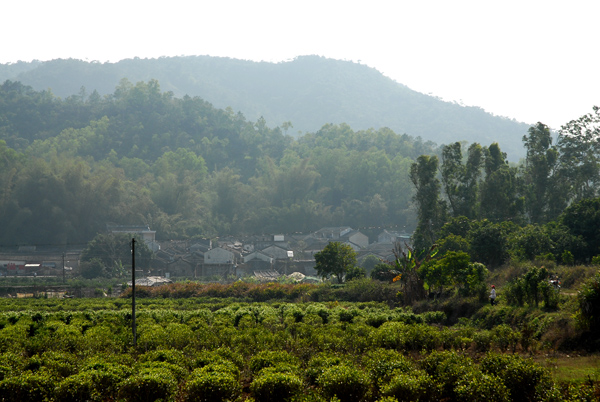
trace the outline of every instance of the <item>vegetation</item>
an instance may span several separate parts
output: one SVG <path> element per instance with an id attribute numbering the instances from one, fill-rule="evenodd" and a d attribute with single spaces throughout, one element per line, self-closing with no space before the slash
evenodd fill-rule
<path id="1" fill-rule="evenodd" d="M 251 396 L 255 401 L 293 400 L 374 401 L 410 398 L 422 400 L 471 400 L 484 397 L 501 401 L 597 400 L 600 382 L 592 377 L 561 382 L 546 368 L 527 357 L 531 350 L 545 350 L 544 339 L 554 331 L 548 321 L 515 315 L 515 319 L 533 326 L 528 333 L 503 323 L 488 331 L 484 324 L 503 306 L 492 307 L 478 302 L 480 313 L 490 318 L 461 319 L 452 324 L 444 313 L 424 312 L 418 314 L 409 309 L 376 302 L 287 302 L 273 297 L 269 303 L 246 303 L 228 299 L 172 298 L 138 298 L 136 315 L 138 339 L 137 346 L 132 346 L 130 304 L 124 299 L 0 299 L 0 369 L 0 396 L 12 400 L 62 400 L 119 401 L 160 400 L 166 401 L 243 400 Z M 301 298 L 311 298 L 319 287 L 312 287 Z M 506 323 L 513 313 L 504 310 Z M 221 298 L 230 294 L 222 288 Z"/>
<path id="2" fill-rule="evenodd" d="M 525 154 L 518 142 L 528 125 L 510 119 L 492 115 L 477 107 L 467 107 L 416 92 L 363 64 L 314 56 L 302 56 L 290 61 L 275 63 L 258 62 L 206 56 L 188 57 L 162 57 L 158 59 L 133 59 L 112 63 L 88 62 L 74 59 L 0 65 L 0 83 L 6 80 L 19 81 L 39 91 L 50 89 L 63 100 L 75 94 L 85 96 L 96 90 L 100 96 L 110 95 L 123 77 L 133 82 L 146 81 L 151 78 L 157 79 L 163 88 L 180 98 L 199 96 L 217 108 L 239 110 L 250 120 L 255 121 L 263 117 L 272 124 L 286 129 L 290 134 L 315 132 L 326 123 L 339 124 L 345 122 L 356 130 L 378 129 L 388 127 L 396 132 L 442 143 L 449 143 L 457 140 L 476 141 L 491 143 L 496 138 L 503 138 L 507 141 L 503 146 L 517 162 Z"/>
<path id="3" fill-rule="evenodd" d="M 318 252 L 314 255 L 316 263 L 315 269 L 319 275 L 325 279 L 334 276 L 337 278 L 338 283 L 343 283 L 345 278 L 348 274 L 353 272 L 353 269 L 357 268 L 356 252 L 349 245 L 338 242 L 331 242 L 326 245 L 322 251 Z"/>
<path id="4" fill-rule="evenodd" d="M 285 134 L 282 128 L 269 128 L 264 119 L 250 122 L 230 109 L 218 110 L 200 98 L 175 98 L 172 93 L 161 91 L 157 81 L 133 83 L 123 80 L 110 96 L 101 97 L 97 94 L 75 95 L 62 100 L 45 91 L 37 92 L 19 83 L 7 81 L 0 86 L 0 221 L 4 229 L 0 237 L 1 245 L 44 244 L 81 244 L 89 242 L 111 222 L 132 225 L 148 225 L 157 232 L 158 239 L 209 237 L 228 234 L 310 232 L 325 225 L 338 226 L 350 223 L 357 227 L 378 225 L 405 226 L 409 223 L 410 186 L 405 180 L 411 161 L 420 153 L 433 151 L 433 145 L 385 129 L 354 132 L 348 125 L 328 125 L 297 140 Z"/>

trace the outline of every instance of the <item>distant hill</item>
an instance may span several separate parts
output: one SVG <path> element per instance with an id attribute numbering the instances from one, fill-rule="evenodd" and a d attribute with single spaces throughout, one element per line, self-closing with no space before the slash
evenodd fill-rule
<path id="1" fill-rule="evenodd" d="M 173 92 L 175 96 L 198 96 L 220 108 L 231 107 L 235 112 L 240 111 L 250 120 L 256 120 L 263 115 L 269 126 L 279 126 L 288 121 L 294 126 L 288 134 L 299 134 L 316 131 L 327 123 L 347 123 L 355 130 L 388 127 L 400 134 L 404 133 L 440 144 L 445 144 L 457 141 L 478 142 L 485 146 L 497 141 L 514 162 L 525 155 L 521 139 L 530 125 L 507 118 L 492 115 L 477 107 L 466 107 L 417 92 L 385 76 L 375 69 L 356 63 L 313 56 L 298 57 L 292 61 L 279 63 L 256 62 L 206 56 L 190 56 L 153 59 L 129 59 L 114 63 L 87 62 L 73 59 L 0 65 L 0 81 L 19 81 L 38 90 L 51 89 L 54 94 L 63 98 L 80 93 L 82 86 L 89 93 L 95 90 L 102 95 L 112 94 L 121 79 L 126 78 L 132 82 L 158 79 L 162 90 Z"/>

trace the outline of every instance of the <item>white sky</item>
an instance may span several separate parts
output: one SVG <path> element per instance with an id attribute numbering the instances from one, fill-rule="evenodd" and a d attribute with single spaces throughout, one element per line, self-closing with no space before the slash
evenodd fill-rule
<path id="1" fill-rule="evenodd" d="M 439 0 L 355 1 L 301 0 L 174 0 L 161 2 L 149 0 L 8 0 L 0 5 L 0 63 L 67 58 L 112 62 L 131 57 L 149 58 L 184 55 L 205 55 L 277 62 L 314 54 L 336 59 L 358 61 L 415 90 L 449 100 L 482 107 L 489 112 L 528 123 L 542 122 L 555 128 L 592 111 L 592 105 L 600 105 L 600 33 L 597 20 L 600 15 L 600 0 L 543 1 L 513 0 Z"/>

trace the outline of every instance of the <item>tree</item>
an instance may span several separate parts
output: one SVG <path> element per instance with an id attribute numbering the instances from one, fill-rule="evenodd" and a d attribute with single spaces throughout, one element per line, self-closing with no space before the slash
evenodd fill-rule
<path id="1" fill-rule="evenodd" d="M 124 267 L 131 266 L 131 235 L 123 233 L 118 234 L 98 234 L 87 246 L 81 253 L 82 269 L 84 268 L 84 275 L 89 278 L 95 276 L 118 277 L 124 276 L 125 272 Z M 136 266 L 142 268 L 148 268 L 153 253 L 143 241 L 137 241 L 135 249 L 136 251 Z"/>
<path id="2" fill-rule="evenodd" d="M 468 239 L 470 245 L 471 255 L 475 261 L 491 266 L 499 266 L 505 262 L 508 257 L 508 232 L 511 228 L 506 225 L 494 223 L 487 220 L 479 222 L 479 225 L 473 228 L 469 234 Z"/>
<path id="3" fill-rule="evenodd" d="M 403 297 L 406 304 L 411 304 L 416 301 L 423 299 L 425 296 L 424 281 L 421 275 L 421 265 L 430 263 L 438 252 L 436 244 L 432 245 L 429 249 L 421 251 L 416 251 L 411 247 L 406 244 L 406 251 L 403 250 L 399 243 L 396 243 L 394 251 L 395 259 L 395 264 L 396 270 L 401 273 L 392 280 L 395 282 L 400 281 L 403 285 Z"/>
<path id="4" fill-rule="evenodd" d="M 381 262 L 374 267 L 370 274 L 371 278 L 377 280 L 387 282 L 391 282 L 401 273 L 394 269 L 391 265 L 387 263 Z"/>
<path id="5" fill-rule="evenodd" d="M 316 265 L 315 268 L 317 271 L 318 275 L 324 278 L 328 278 L 331 276 L 335 276 L 339 283 L 343 283 L 345 276 L 349 270 L 356 266 L 356 252 L 348 245 L 338 242 L 330 242 L 322 251 L 315 254 Z"/>
<path id="6" fill-rule="evenodd" d="M 460 142 L 443 147 L 442 154 L 442 162 L 441 175 L 446 195 L 448 199 L 453 216 L 459 216 L 463 215 L 471 219 L 475 218 L 476 213 L 477 193 L 479 178 L 481 174 L 481 168 L 483 161 L 483 152 L 482 148 L 479 144 L 475 143 L 470 146 L 468 150 L 468 157 L 465 165 L 462 162 L 463 156 Z"/>
<path id="7" fill-rule="evenodd" d="M 559 172 L 564 183 L 569 183 L 569 200 L 577 201 L 598 196 L 598 189 L 600 185 L 600 107 L 594 106 L 592 112 L 568 123 L 560 128 L 557 146 L 560 153 L 559 164 Z"/>
<path id="8" fill-rule="evenodd" d="M 555 197 L 561 198 L 562 192 L 550 191 L 555 188 L 555 181 L 553 176 L 558 158 L 558 152 L 552 144 L 552 138 L 549 127 L 539 122 L 538 121 L 537 125 L 530 127 L 528 131 L 528 135 L 523 136 L 523 141 L 527 151 L 527 155 L 523 171 L 525 202 L 525 208 L 531 223 L 543 223 L 553 218 L 549 213 L 550 198 Z"/>
<path id="9" fill-rule="evenodd" d="M 485 166 L 486 176 L 481 187 L 480 206 L 480 217 L 496 222 L 511 221 L 519 222 L 521 218 L 523 206 L 523 199 L 518 196 L 519 180 L 517 176 L 517 169 L 509 166 L 506 160 L 506 154 L 501 151 L 498 143 L 492 143 L 485 151 Z"/>
<path id="10" fill-rule="evenodd" d="M 600 254 L 600 233 L 598 229 L 600 226 L 600 198 L 593 199 L 584 199 L 568 207 L 563 213 L 560 218 L 560 222 L 569 229 L 572 234 L 581 237 L 586 245 L 583 257 L 575 259 L 589 261 L 593 257 Z"/>
<path id="11" fill-rule="evenodd" d="M 416 204 L 418 221 L 416 230 L 413 236 L 413 241 L 414 245 L 417 250 L 427 250 L 435 241 L 435 234 L 440 228 L 442 224 L 445 212 L 445 206 L 440 199 L 440 183 L 436 176 L 438 167 L 438 158 L 435 156 L 422 155 L 418 157 L 416 162 L 412 164 L 410 171 L 410 178 L 416 190 L 414 200 Z"/>

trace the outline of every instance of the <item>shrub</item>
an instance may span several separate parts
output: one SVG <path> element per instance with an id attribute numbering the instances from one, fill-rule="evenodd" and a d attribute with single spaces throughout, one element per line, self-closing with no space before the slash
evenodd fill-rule
<path id="1" fill-rule="evenodd" d="M 365 322 L 366 324 L 375 328 L 379 328 L 381 325 L 389 320 L 389 314 L 383 313 L 371 313 L 365 318 Z"/>
<path id="2" fill-rule="evenodd" d="M 414 366 L 410 360 L 398 352 L 393 350 L 381 349 L 377 349 L 368 352 L 363 355 L 363 363 L 372 380 L 373 384 L 378 385 L 382 382 L 388 382 L 392 376 L 399 373 L 407 373 L 413 370 Z"/>
<path id="3" fill-rule="evenodd" d="M 344 363 L 344 360 L 340 357 L 332 354 L 326 353 L 322 353 L 310 359 L 305 370 L 305 374 L 311 384 L 315 384 L 319 376 L 328 368 L 339 365 Z"/>
<path id="4" fill-rule="evenodd" d="M 587 281 L 582 287 L 578 295 L 578 303 L 579 307 L 577 316 L 579 324 L 584 327 L 593 331 L 600 330 L 600 273 L 597 273 L 594 277 Z"/>
<path id="5" fill-rule="evenodd" d="M 356 315 L 357 315 L 355 310 L 340 309 L 338 313 L 339 315 L 339 321 L 342 322 L 351 323 Z"/>
<path id="6" fill-rule="evenodd" d="M 95 398 L 102 394 L 100 394 L 95 392 L 94 378 L 91 372 L 82 372 L 66 378 L 58 384 L 55 391 L 56 399 L 62 402 L 77 402 L 84 401 L 101 400 Z"/>
<path id="7" fill-rule="evenodd" d="M 239 372 L 245 365 L 243 356 L 238 353 L 233 351 L 229 348 L 219 348 L 219 349 L 208 351 L 209 350 L 204 350 L 197 355 L 195 359 L 195 367 L 200 368 L 210 364 L 221 364 L 226 365 L 233 364 L 238 369 L 235 371 Z"/>
<path id="8" fill-rule="evenodd" d="M 76 373 L 77 369 L 76 365 L 77 359 L 75 355 L 69 353 L 63 352 L 45 351 L 40 357 L 40 364 L 57 377 L 67 377 Z"/>
<path id="9" fill-rule="evenodd" d="M 345 365 L 337 365 L 327 369 L 318 377 L 317 382 L 323 393 L 328 398 L 336 397 L 342 402 L 359 402 L 365 395 L 369 387 L 369 382 L 367 376 L 362 372 L 356 368 Z"/>
<path id="10" fill-rule="evenodd" d="M 536 364 L 532 360 L 520 358 L 519 356 L 493 353 L 489 353 L 479 362 L 482 373 L 498 376 L 506 386 L 510 392 L 511 399 L 514 401 L 527 401 L 542 400 L 546 392 L 552 388 L 552 381 L 550 375 L 547 370 Z"/>
<path id="11" fill-rule="evenodd" d="M 471 359 L 454 351 L 435 351 L 420 361 L 420 364 L 424 371 L 433 378 L 436 383 L 440 385 L 441 395 L 440 399 L 455 399 L 455 387 L 459 380 L 469 373 L 473 371 L 473 363 Z"/>
<path id="12" fill-rule="evenodd" d="M 204 368 L 193 370 L 189 380 L 182 387 L 183 400 L 187 402 L 217 402 L 229 400 L 234 400 L 241 392 L 241 385 L 234 375 L 226 371 L 220 371 L 208 369 L 209 365 Z"/>
<path id="13" fill-rule="evenodd" d="M 252 357 L 249 364 L 252 373 L 257 374 L 263 369 L 267 367 L 272 367 L 278 364 L 283 363 L 294 366 L 298 366 L 298 359 L 294 356 L 284 351 L 262 351 Z"/>
<path id="14" fill-rule="evenodd" d="M 468 402 L 475 401 L 498 402 L 507 402 L 511 401 L 509 390 L 499 378 L 493 375 L 487 375 L 480 372 L 473 372 L 459 380 L 455 388 L 456 400 Z"/>
<path id="15" fill-rule="evenodd" d="M 407 325 L 402 322 L 386 322 L 379 327 L 375 333 L 374 340 L 375 345 L 383 348 L 396 349 L 403 349 L 405 342 L 405 333 Z"/>
<path id="16" fill-rule="evenodd" d="M 271 369 L 267 369 L 262 371 L 260 375 L 253 381 L 250 387 L 251 392 L 257 402 L 263 402 L 287 401 L 303 389 L 303 382 L 299 377 L 293 374 L 285 372 L 278 372 Z"/>
<path id="17" fill-rule="evenodd" d="M 509 325 L 505 324 L 501 324 L 493 328 L 492 331 L 493 342 L 497 347 L 500 351 L 505 351 L 510 347 L 514 352 L 519 341 L 521 337 L 520 332 L 513 330 Z"/>
<path id="18" fill-rule="evenodd" d="M 162 368 L 144 369 L 139 373 L 128 378 L 121 383 L 119 387 L 119 397 L 123 398 L 129 402 L 147 402 L 161 400 L 165 401 L 170 400 L 176 389 L 178 384 L 173 374 L 169 370 Z"/>
<path id="19" fill-rule="evenodd" d="M 189 361 L 181 351 L 174 349 L 161 349 L 159 350 L 152 350 L 140 356 L 139 359 L 140 362 L 165 362 L 189 369 L 190 367 Z"/>
<path id="20" fill-rule="evenodd" d="M 52 399 L 53 395 L 55 379 L 49 373 L 42 371 L 34 373 L 26 371 L 19 376 L 8 377 L 0 382 L 0 400 L 4 401 L 37 402 Z"/>
<path id="21" fill-rule="evenodd" d="M 414 371 L 411 373 L 398 373 L 393 376 L 388 384 L 382 386 L 381 391 L 382 395 L 387 396 L 392 396 L 402 401 L 428 401 L 439 400 L 441 392 L 441 387 L 433 381 L 432 377 L 421 371 Z"/>

